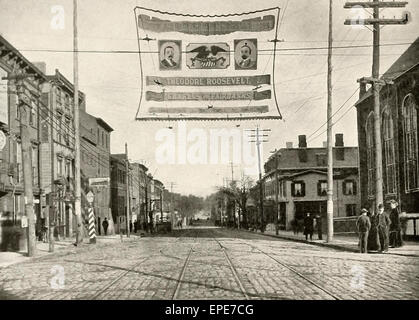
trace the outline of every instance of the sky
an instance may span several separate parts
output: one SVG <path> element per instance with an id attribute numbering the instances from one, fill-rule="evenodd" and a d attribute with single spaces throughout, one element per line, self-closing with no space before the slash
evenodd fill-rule
<path id="1" fill-rule="evenodd" d="M 227 162 L 196 164 L 177 160 L 173 163 L 163 163 L 159 153 L 164 143 L 169 143 L 169 139 L 159 141 L 159 137 L 171 135 L 177 155 L 181 152 L 177 141 L 182 134 L 205 133 L 208 142 L 212 130 L 240 130 L 253 129 L 258 125 L 264 129 L 270 129 L 262 150 L 262 160 L 266 161 L 271 151 L 284 147 L 288 140 L 298 146 L 298 135 L 307 135 L 308 147 L 321 146 L 326 139 L 327 77 L 327 50 L 314 48 L 327 48 L 328 30 L 328 0 L 264 0 L 252 1 L 222 0 L 193 1 L 189 0 L 141 0 L 78 0 L 79 50 L 124 51 L 134 51 L 138 49 L 134 10 L 136 5 L 166 11 L 195 14 L 216 14 L 244 12 L 277 6 L 281 7 L 281 18 L 278 38 L 284 40 L 278 47 L 282 49 L 307 48 L 303 50 L 282 51 L 277 55 L 276 72 L 276 91 L 283 120 L 267 121 L 219 122 L 194 122 L 180 123 L 156 122 L 140 122 L 135 120 L 140 94 L 140 69 L 138 53 L 79 53 L 79 74 L 80 88 L 87 96 L 87 112 L 105 120 L 114 130 L 111 136 L 111 153 L 122 153 L 127 142 L 130 160 L 140 162 L 149 167 L 149 171 L 169 188 L 170 182 L 174 183 L 173 192 L 203 196 L 213 193 L 223 182 L 223 178 L 231 179 L 232 171 L 234 179 L 239 179 L 244 172 L 256 178 L 257 170 L 245 171 L 249 166 L 239 161 L 232 166 Z M 73 76 L 72 53 L 51 52 L 47 50 L 72 50 L 73 15 L 73 0 L 0 0 L 0 34 L 32 61 L 46 62 L 48 74 L 53 74 L 57 68 L 72 82 Z M 333 101 L 334 120 L 333 133 L 343 133 L 345 146 L 357 146 L 356 111 L 353 105 L 358 97 L 356 79 L 371 75 L 372 47 L 353 48 L 334 48 L 333 53 Z M 409 24 L 402 26 L 384 26 L 381 32 L 381 46 L 380 73 L 384 73 L 418 36 L 419 24 L 419 8 L 417 0 L 411 0 L 405 9 L 386 9 L 379 14 L 389 18 L 398 17 L 406 10 L 410 12 L 413 19 Z M 345 19 L 370 14 L 362 10 L 343 9 L 344 1 L 335 0 L 333 8 L 333 38 L 335 47 L 372 45 L 372 33 L 368 28 L 343 25 Z M 55 19 L 63 11 L 64 25 L 57 24 Z M 245 136 L 241 136 L 242 151 L 248 143 Z M 193 141 L 186 141 L 187 153 L 193 145 Z"/>

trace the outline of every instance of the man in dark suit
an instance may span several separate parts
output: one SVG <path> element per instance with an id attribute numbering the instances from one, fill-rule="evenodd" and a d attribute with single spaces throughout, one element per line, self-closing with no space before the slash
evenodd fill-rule
<path id="1" fill-rule="evenodd" d="M 172 46 L 168 46 L 164 48 L 164 58 L 165 59 L 161 60 L 161 64 L 164 68 L 168 68 L 168 69 L 177 67 L 177 64 L 175 60 L 174 59 L 174 49 Z"/>
<path id="2" fill-rule="evenodd" d="M 356 225 L 358 230 L 360 251 L 362 253 L 367 253 L 368 241 L 368 236 L 371 225 L 370 219 L 367 215 L 368 211 L 364 208 L 361 210 L 361 214 L 357 220 Z"/>
<path id="3" fill-rule="evenodd" d="M 384 252 L 384 253 L 388 251 L 389 243 L 389 227 L 391 223 L 390 219 L 386 213 L 384 211 L 384 205 L 379 203 L 378 207 L 377 224 L 378 228 L 379 242 L 380 243 L 379 252 Z"/>

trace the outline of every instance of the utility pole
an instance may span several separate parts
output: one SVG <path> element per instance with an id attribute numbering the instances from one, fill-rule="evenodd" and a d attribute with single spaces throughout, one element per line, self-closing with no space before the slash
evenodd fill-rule
<path id="1" fill-rule="evenodd" d="M 24 186 L 25 214 L 28 224 L 28 232 L 27 236 L 28 242 L 28 256 L 33 257 L 36 253 L 35 217 L 33 202 L 33 185 L 32 162 L 32 146 L 29 129 L 29 117 L 31 105 L 30 99 L 26 96 L 24 82 L 25 79 L 34 75 L 22 73 L 24 74 L 14 74 L 7 77 L 2 77 L 3 80 L 11 80 L 15 81 L 16 91 L 18 97 L 19 121 L 21 145 L 22 159 Z"/>
<path id="2" fill-rule="evenodd" d="M 333 157 L 332 118 L 332 54 L 333 32 L 333 18 L 332 20 L 333 12 L 333 0 L 329 0 L 329 23 L 328 46 L 328 62 L 327 85 L 328 98 L 327 99 L 327 159 L 328 157 L 327 166 L 327 234 L 327 242 L 333 241 L 333 172 Z"/>
<path id="3" fill-rule="evenodd" d="M 380 108 L 380 98 L 379 94 L 381 86 L 391 83 L 379 79 L 380 39 L 380 25 L 403 25 L 407 23 L 409 19 L 409 14 L 405 14 L 401 19 L 387 19 L 378 17 L 380 8 L 399 8 L 404 7 L 409 3 L 405 1 L 385 1 L 373 0 L 373 2 L 346 2 L 343 8 L 356 8 L 358 7 L 366 9 L 371 8 L 373 9 L 373 18 L 353 20 L 354 19 L 346 19 L 344 23 L 346 25 L 373 25 L 373 52 L 372 77 L 364 77 L 358 80 L 359 83 L 368 83 L 372 85 L 374 100 L 374 123 L 375 145 L 375 164 L 376 168 L 375 185 L 376 192 L 375 203 L 375 207 L 383 203 L 383 180 L 381 131 Z"/>
<path id="4" fill-rule="evenodd" d="M 261 229 L 262 234 L 264 231 L 264 222 L 263 217 L 264 219 L 263 197 L 263 187 L 262 178 L 261 157 L 260 144 L 264 142 L 268 142 L 268 140 L 264 138 L 269 136 L 268 135 L 263 133 L 268 132 L 272 131 L 269 129 L 260 129 L 258 124 L 255 129 L 247 130 L 246 131 L 256 132 L 255 133 L 257 134 L 253 135 L 249 135 L 249 137 L 256 138 L 255 140 L 251 140 L 248 142 L 255 142 L 257 147 L 258 159 L 258 160 L 259 182 L 258 180 L 259 188 L 259 199 L 260 204 L 259 211 L 260 209 Z"/>
<path id="5" fill-rule="evenodd" d="M 127 237 L 130 237 L 130 224 L 129 220 L 130 214 L 130 201 L 129 196 L 130 198 L 129 189 L 129 170 L 128 151 L 128 147 L 126 142 L 125 145 L 125 152 L 126 158 L 125 162 L 126 166 L 126 191 L 126 221 L 127 233 Z"/>
<path id="6" fill-rule="evenodd" d="M 74 174 L 75 182 L 75 205 L 74 212 L 76 217 L 77 227 L 76 236 L 76 240 L 75 245 L 77 245 L 83 241 L 83 226 L 81 210 L 81 185 L 80 162 L 80 131 L 79 127 L 80 123 L 79 118 L 79 96 L 78 61 L 78 31 L 77 27 L 78 23 L 77 4 L 78 0 L 73 0 L 73 66 L 74 88 L 74 111 L 75 143 L 75 170 Z"/>

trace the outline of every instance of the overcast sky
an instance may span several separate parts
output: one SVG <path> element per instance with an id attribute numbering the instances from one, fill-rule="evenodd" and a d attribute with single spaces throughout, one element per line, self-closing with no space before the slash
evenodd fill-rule
<path id="1" fill-rule="evenodd" d="M 124 152 L 124 142 L 128 143 L 130 159 L 141 161 L 149 167 L 151 172 L 168 186 L 170 181 L 176 183 L 174 191 L 186 194 L 206 195 L 214 191 L 215 186 L 222 184 L 223 177 L 231 177 L 231 167 L 227 164 L 192 165 L 179 163 L 167 165 L 157 164 L 155 148 L 162 144 L 156 140 L 156 134 L 170 125 L 175 128 L 171 131 L 175 136 L 179 133 L 176 123 L 154 122 L 145 123 L 134 120 L 139 100 L 140 76 L 138 54 L 90 53 L 80 53 L 80 88 L 87 96 L 87 112 L 102 118 L 115 130 L 111 137 L 111 152 L 116 153 Z M 296 0 L 260 0 L 256 1 L 218 0 L 196 1 L 186 0 L 154 1 L 105 0 L 79 0 L 79 50 L 138 50 L 135 22 L 133 10 L 136 5 L 180 13 L 203 14 L 216 14 L 242 12 L 276 6 L 286 9 L 279 30 L 279 38 L 285 40 L 279 48 L 299 48 L 326 47 L 328 32 L 328 1 Z M 319 128 L 326 120 L 326 92 L 327 50 L 308 49 L 299 51 L 284 51 L 277 57 L 276 86 L 278 100 L 284 121 L 241 122 L 239 129 L 254 128 L 257 123 L 263 128 L 270 128 L 269 140 L 263 147 L 265 161 L 273 149 L 284 147 L 287 141 L 298 143 L 297 136 L 304 133 L 308 138 L 308 146 L 321 146 L 326 139 L 325 126 Z M 72 50 L 72 0 L 0 0 L 0 33 L 31 61 L 44 61 L 47 65 L 47 73 L 52 74 L 57 67 L 72 82 L 72 54 L 40 51 L 24 51 L 36 49 Z M 333 107 L 336 111 L 357 89 L 357 78 L 370 75 L 372 48 L 343 48 L 334 50 L 333 97 Z M 416 0 L 411 0 L 406 9 L 412 13 L 413 21 L 405 26 L 387 26 L 382 29 L 381 44 L 403 44 L 382 47 L 380 73 L 384 72 L 417 37 L 419 28 L 419 7 Z M 334 0 L 334 46 L 368 45 L 372 43 L 372 32 L 365 28 L 358 28 L 343 25 L 344 19 L 359 14 L 343 8 L 344 1 Z M 351 107 L 358 97 L 356 93 L 335 116 L 334 133 L 343 133 L 345 145 L 357 146 L 356 109 Z M 226 128 L 237 129 L 238 122 L 187 122 L 187 131 L 195 128 L 214 129 Z M 64 7 L 65 19 L 64 29 L 51 28 L 54 6 Z M 386 9 L 380 14 L 386 17 L 400 16 L 404 9 Z M 234 166 L 234 179 L 239 178 L 243 165 Z"/>

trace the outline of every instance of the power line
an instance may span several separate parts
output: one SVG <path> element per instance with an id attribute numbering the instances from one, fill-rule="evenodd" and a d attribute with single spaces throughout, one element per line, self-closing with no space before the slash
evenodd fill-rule
<path id="1" fill-rule="evenodd" d="M 110 54 L 128 54 L 151 53 L 160 53 L 157 51 L 151 51 L 129 50 L 76 50 L 78 51 L 72 50 L 46 49 L 19 49 L 19 51 L 26 52 L 41 52 L 64 53 L 79 53 Z M 303 48 L 278 48 L 274 51 L 278 52 L 283 51 L 293 51 L 316 50 L 327 50 L 329 47 L 305 47 Z M 339 49 L 362 48 L 369 48 L 374 46 L 367 44 L 365 45 L 359 45 L 341 46 L 337 46 L 331 48 L 333 49 Z M 412 42 L 404 42 L 400 43 L 394 43 L 380 44 L 380 47 L 410 45 Z M 257 52 L 271 52 L 275 50 L 270 49 L 261 49 Z M 182 51 L 182 53 L 187 53 L 187 51 Z M 227 52 L 235 52 L 231 50 Z"/>

